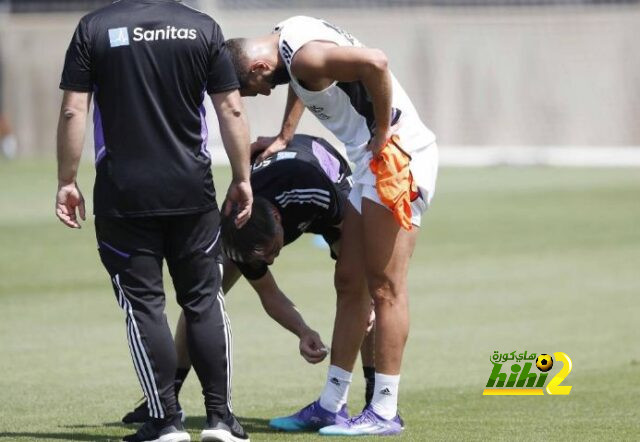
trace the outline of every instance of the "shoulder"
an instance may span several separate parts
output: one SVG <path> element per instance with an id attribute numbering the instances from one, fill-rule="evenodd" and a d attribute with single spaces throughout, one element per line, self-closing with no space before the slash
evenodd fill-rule
<path id="1" fill-rule="evenodd" d="M 296 16 L 279 23 L 273 30 L 280 34 L 279 41 L 279 51 L 286 65 L 290 66 L 294 55 L 304 46 L 313 41 L 327 41 L 337 43 L 336 39 L 329 27 L 325 26 L 324 21 L 316 18 L 305 16 Z"/>
<path id="2" fill-rule="evenodd" d="M 88 13 L 82 17 L 79 21 L 79 26 L 85 29 L 89 29 L 94 27 L 104 18 L 110 16 L 116 6 L 120 2 L 116 2 L 99 8 L 93 11 Z"/>

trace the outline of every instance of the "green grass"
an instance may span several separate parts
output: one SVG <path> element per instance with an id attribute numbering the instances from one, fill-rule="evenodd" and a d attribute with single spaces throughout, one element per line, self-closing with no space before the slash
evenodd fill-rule
<path id="1" fill-rule="evenodd" d="M 442 169 L 434 206 L 426 219 L 410 272 L 411 332 L 405 358 L 401 387 L 401 410 L 408 426 L 402 440 L 514 440 L 518 439 L 627 440 L 640 438 L 640 296 L 640 173 L 636 170 L 512 168 Z M 79 232 L 64 228 L 53 216 L 54 164 L 41 161 L 0 163 L 0 440 L 114 440 L 131 431 L 118 421 L 141 395 L 125 341 L 124 321 L 97 256 L 91 220 Z M 311 367 L 298 356 L 296 339 L 265 316 L 250 287 L 241 282 L 227 298 L 235 339 L 233 403 L 254 441 L 322 439 L 314 435 L 287 435 L 269 431 L 268 418 L 294 411 L 315 398 L 324 382 L 326 363 Z M 506 352 L 526 350 L 540 353 L 562 351 L 571 356 L 574 368 L 564 384 L 574 386 L 570 396 L 516 397 L 485 397 L 481 395 L 491 369 L 489 358 L 495 350 Z M 329 341 L 335 302 L 332 286 L 332 265 L 325 250 L 315 249 L 309 236 L 284 250 L 273 270 L 283 288 L 294 299 L 310 323 Z M 182 397 L 192 435 L 198 441 L 203 412 L 197 379 L 189 376 Z M 352 412 L 362 407 L 363 382 L 357 369 L 350 404 Z M 86 163 L 81 173 L 85 196 L 89 197 L 93 173 Z M 173 294 L 168 282 L 170 324 L 178 317 Z M 224 191 L 228 171 L 215 169 L 219 190 Z"/>

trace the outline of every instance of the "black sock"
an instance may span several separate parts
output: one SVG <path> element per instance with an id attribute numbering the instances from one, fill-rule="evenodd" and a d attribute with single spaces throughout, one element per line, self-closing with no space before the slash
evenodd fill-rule
<path id="1" fill-rule="evenodd" d="M 174 387 L 176 399 L 178 398 L 180 391 L 185 380 L 190 370 L 190 367 L 186 368 L 182 368 L 178 367 L 176 371 L 174 382 Z"/>
<path id="2" fill-rule="evenodd" d="M 372 399 L 375 385 L 375 367 L 371 367 L 363 366 L 363 370 L 366 383 L 365 398 L 366 405 L 365 406 L 369 405 Z"/>

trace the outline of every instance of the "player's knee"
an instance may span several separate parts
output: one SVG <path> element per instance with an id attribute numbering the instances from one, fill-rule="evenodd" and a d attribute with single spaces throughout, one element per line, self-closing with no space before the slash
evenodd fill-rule
<path id="1" fill-rule="evenodd" d="M 367 279 L 370 294 L 376 305 L 379 305 L 383 303 L 388 303 L 395 304 L 402 295 L 399 289 L 399 285 L 394 282 L 388 275 L 383 273 L 370 275 Z"/>

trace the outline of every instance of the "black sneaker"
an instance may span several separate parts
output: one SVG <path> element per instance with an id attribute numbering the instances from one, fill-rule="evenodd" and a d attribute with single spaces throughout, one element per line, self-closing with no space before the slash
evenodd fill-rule
<path id="1" fill-rule="evenodd" d="M 134 410 L 128 413 L 122 418 L 122 422 L 126 424 L 141 423 L 145 423 L 150 420 L 148 405 L 147 401 L 143 400 Z M 181 422 L 184 423 L 186 420 L 186 415 L 184 411 L 178 401 L 177 406 L 177 412 L 180 417 Z"/>
<path id="2" fill-rule="evenodd" d="M 150 419 L 142 425 L 136 433 L 125 436 L 122 440 L 126 442 L 190 442 L 190 436 L 185 430 L 178 418 L 175 418 L 172 424 L 163 419 Z"/>
<path id="3" fill-rule="evenodd" d="M 201 433 L 201 442 L 249 442 L 250 440 L 248 435 L 233 414 L 229 413 L 227 417 L 223 419 L 215 415 L 208 415 L 206 427 Z"/>

